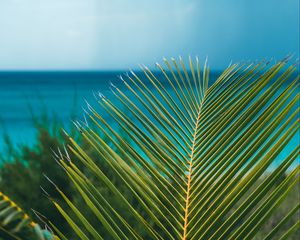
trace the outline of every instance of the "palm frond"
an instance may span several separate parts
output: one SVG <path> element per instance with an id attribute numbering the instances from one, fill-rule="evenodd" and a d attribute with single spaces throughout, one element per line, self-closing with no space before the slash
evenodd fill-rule
<path id="1" fill-rule="evenodd" d="M 7 196 L 0 191 L 0 239 L 23 240 L 27 239 L 48 240 L 54 240 L 58 238 L 53 235 L 48 231 L 41 228 L 40 225 L 31 220 L 31 218 L 13 201 Z"/>
<path id="2" fill-rule="evenodd" d="M 79 122 L 75 123 L 83 138 L 97 154 L 99 161 L 95 159 L 71 138 L 67 150 L 74 153 L 77 159 L 69 159 L 68 154 L 59 156 L 58 161 L 90 209 L 106 232 L 99 232 L 79 206 L 75 206 L 61 190 L 57 187 L 63 198 L 73 212 L 73 216 L 68 216 L 58 203 L 54 203 L 80 239 L 101 239 L 108 235 L 114 239 L 252 239 L 287 196 L 299 182 L 299 165 L 295 162 L 299 155 L 299 145 L 291 150 L 287 148 L 299 132 L 299 109 L 297 105 L 300 96 L 297 91 L 299 76 L 295 76 L 296 67 L 288 65 L 286 59 L 272 65 L 265 62 L 231 65 L 213 81 L 209 79 L 210 71 L 206 60 L 202 72 L 199 60 L 193 61 L 190 57 L 188 67 L 180 57 L 179 62 L 174 59 L 164 61 L 166 68 L 157 63 L 160 73 L 153 72 L 146 67 L 141 67 L 141 73 L 131 72 L 125 76 L 121 76 L 123 87 L 111 85 L 115 99 L 109 99 L 100 94 L 97 100 L 102 110 L 107 112 L 114 121 L 114 125 L 107 122 L 100 112 L 88 104 L 86 113 L 90 120 L 89 126 Z M 298 206 L 289 212 L 265 238 L 271 239 L 278 231 L 298 210 Z M 99 189 L 91 180 L 91 176 L 96 179 L 100 185 L 110 190 L 110 196 L 103 195 Z M 114 182 L 101 165 L 106 164 L 119 183 Z M 299 222 L 286 230 L 287 237 L 299 228 Z M 106 141 L 98 135 L 99 130 L 110 141 Z M 78 162 L 84 165 L 88 171 L 78 168 Z M 125 136 L 116 131 L 116 125 L 124 132 Z"/>

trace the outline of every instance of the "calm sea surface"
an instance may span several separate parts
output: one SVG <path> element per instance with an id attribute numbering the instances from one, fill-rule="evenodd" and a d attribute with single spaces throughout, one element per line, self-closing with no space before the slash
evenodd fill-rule
<path id="1" fill-rule="evenodd" d="M 36 116 L 39 116 L 46 112 L 50 117 L 54 114 L 63 122 L 65 126 L 70 125 L 72 114 L 82 115 L 82 106 L 85 106 L 84 98 L 92 103 L 95 103 L 94 93 L 100 92 L 109 98 L 112 94 L 109 89 L 111 81 L 115 86 L 122 82 L 117 78 L 122 72 L 0 72 L 0 153 L 4 147 L 3 134 L 7 133 L 14 144 L 32 144 L 36 133 L 32 122 L 31 108 Z M 282 154 L 284 155 L 298 144 L 298 139 L 299 135 L 297 135 Z M 211 75 L 211 79 L 215 79 L 220 73 L 214 71 Z M 109 120 L 109 116 L 103 113 L 105 118 Z"/>
<path id="2" fill-rule="evenodd" d="M 82 108 L 85 104 L 84 99 L 95 103 L 94 92 L 100 92 L 107 96 L 111 94 L 109 88 L 110 82 L 117 83 L 121 81 L 117 78 L 120 72 L 0 72 L 0 134 L 7 133 L 15 144 L 23 143 L 28 144 L 32 144 L 36 133 L 33 123 L 32 112 L 37 116 L 42 116 L 45 112 L 50 117 L 55 115 L 66 125 L 70 125 L 72 113 L 81 114 Z M 0 151 L 3 147 L 3 138 L 0 137 Z"/>

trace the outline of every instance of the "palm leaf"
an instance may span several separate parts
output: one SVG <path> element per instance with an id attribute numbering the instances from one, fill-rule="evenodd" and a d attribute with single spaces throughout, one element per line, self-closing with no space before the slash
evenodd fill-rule
<path id="1" fill-rule="evenodd" d="M 299 182 L 299 166 L 295 162 L 299 154 L 299 147 L 288 151 L 287 147 L 297 134 L 299 126 L 297 101 L 300 99 L 297 90 L 299 77 L 294 74 L 296 67 L 288 65 L 286 59 L 273 65 L 265 62 L 230 65 L 213 83 L 209 79 L 209 68 L 206 60 L 202 72 L 197 58 L 194 63 L 190 57 L 187 67 L 181 58 L 178 63 L 174 58 L 170 62 L 165 59 L 166 69 L 157 63 L 160 73 L 150 71 L 147 67 L 141 67 L 142 72 L 137 74 L 133 72 L 121 77 L 123 87 L 111 85 L 115 99 L 111 100 L 99 93 L 98 103 L 115 121 L 114 125 L 107 122 L 101 114 L 88 104 L 86 114 L 89 118 L 89 123 L 75 122 L 84 140 L 94 149 L 100 162 L 71 138 L 67 150 L 74 153 L 77 158 L 71 160 L 67 152 L 57 156 L 60 164 L 86 203 L 88 208 L 106 230 L 105 233 L 97 231 L 97 225 L 89 220 L 86 212 L 75 206 L 63 192 L 57 187 L 63 198 L 75 215 L 69 216 L 56 201 L 54 204 L 68 222 L 80 239 L 101 239 L 108 235 L 115 239 L 252 239 Z M 274 237 L 278 231 L 298 211 L 298 206 L 286 214 L 266 239 Z M 117 184 L 103 168 L 103 164 L 107 165 L 122 187 Z M 295 223 L 285 233 L 283 237 L 288 236 L 299 228 L 299 223 Z M 110 196 L 103 195 L 97 186 L 101 185 L 110 190 Z M 116 131 L 116 124 L 126 135 L 122 135 Z M 98 135 L 99 131 L 106 137 L 107 141 Z M 90 178 L 96 178 L 99 184 L 95 184 Z M 78 163 L 83 164 L 86 169 L 80 169 Z M 117 199 L 117 203 L 110 199 Z"/>
<path id="2" fill-rule="evenodd" d="M 29 239 L 46 240 L 50 240 L 59 239 L 52 235 L 49 231 L 41 229 L 40 225 L 32 221 L 30 217 L 14 202 L 7 196 L 0 191 L 0 239 L 22 240 Z"/>

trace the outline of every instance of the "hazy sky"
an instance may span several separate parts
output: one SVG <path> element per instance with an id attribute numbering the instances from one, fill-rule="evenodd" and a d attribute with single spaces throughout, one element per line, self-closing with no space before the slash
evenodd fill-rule
<path id="1" fill-rule="evenodd" d="M 208 56 L 211 67 L 221 69 L 231 61 L 252 60 L 273 57 L 279 59 L 290 53 L 296 53 L 299 57 L 299 0 L 293 0 L 126 0 L 0 0 L 0 70 L 24 69 L 28 70 L 57 69 L 73 69 L 77 70 L 88 69 L 126 69 L 136 67 L 139 62 L 151 66 L 162 57 L 197 55 L 201 58 Z"/>

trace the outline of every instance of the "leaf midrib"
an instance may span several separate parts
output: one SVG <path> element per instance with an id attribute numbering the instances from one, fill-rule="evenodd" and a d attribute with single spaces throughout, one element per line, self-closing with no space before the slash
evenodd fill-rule
<path id="1" fill-rule="evenodd" d="M 200 104 L 197 115 L 196 123 L 193 136 L 191 150 L 190 158 L 188 162 L 187 184 L 186 196 L 185 201 L 186 202 L 184 210 L 184 214 L 183 233 L 182 240 L 186 240 L 187 238 L 188 217 L 189 215 L 189 203 L 190 193 L 191 181 L 192 181 L 191 177 L 193 169 L 193 163 L 194 153 L 196 142 L 198 135 L 197 135 L 200 119 L 202 107 L 205 97 L 206 96 L 204 96 Z"/>

